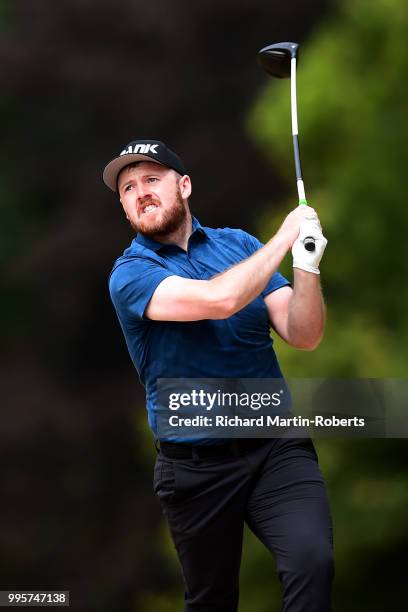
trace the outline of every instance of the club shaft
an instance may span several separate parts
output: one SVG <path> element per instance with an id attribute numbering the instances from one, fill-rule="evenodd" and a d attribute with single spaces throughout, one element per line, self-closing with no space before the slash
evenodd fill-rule
<path id="1" fill-rule="evenodd" d="M 302 172 L 300 159 L 299 148 L 298 136 L 293 134 L 293 144 L 295 167 L 296 177 L 299 200 L 305 199 L 305 192 L 303 180 L 302 176 Z"/>
<path id="2" fill-rule="evenodd" d="M 291 108 L 292 126 L 293 144 L 295 167 L 297 185 L 299 201 L 299 205 L 307 205 L 307 203 L 303 181 L 299 147 L 298 129 L 297 106 L 296 68 L 296 57 L 291 58 Z M 304 246 L 307 251 L 315 251 L 315 239 L 309 236 L 304 239 Z"/>
<path id="3" fill-rule="evenodd" d="M 296 57 L 291 59 L 291 111 L 292 125 L 293 145 L 295 168 L 299 201 L 306 200 L 304 185 L 303 181 L 299 147 L 298 127 L 297 106 L 296 68 Z"/>

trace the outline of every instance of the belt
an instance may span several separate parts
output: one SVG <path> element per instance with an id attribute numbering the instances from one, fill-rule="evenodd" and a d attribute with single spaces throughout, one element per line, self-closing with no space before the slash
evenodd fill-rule
<path id="1" fill-rule="evenodd" d="M 226 443 L 210 445 L 194 445 L 182 443 L 164 442 L 160 442 L 160 451 L 165 457 L 173 459 L 184 458 L 194 458 L 192 459 L 227 456 L 241 456 L 264 445 L 268 439 L 258 438 L 246 438 L 244 439 L 234 439 Z"/>

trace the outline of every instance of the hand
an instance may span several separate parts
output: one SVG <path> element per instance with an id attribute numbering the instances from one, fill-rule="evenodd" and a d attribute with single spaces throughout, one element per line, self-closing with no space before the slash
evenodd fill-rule
<path id="1" fill-rule="evenodd" d="M 293 263 L 293 267 L 302 269 L 315 274 L 320 274 L 319 268 L 319 264 L 327 244 L 327 240 L 323 235 L 320 223 L 316 214 L 316 220 L 306 220 L 301 222 L 300 227 L 299 235 L 292 247 Z M 304 244 L 304 239 L 307 237 L 312 237 L 315 241 L 315 251 L 307 251 Z"/>
<path id="2" fill-rule="evenodd" d="M 287 244 L 288 249 L 291 248 L 295 241 L 299 237 L 300 226 L 302 222 L 308 221 L 312 222 L 313 221 L 320 225 L 316 211 L 311 207 L 302 205 L 296 207 L 292 212 L 288 214 L 277 233 L 278 235 L 282 236 Z"/>

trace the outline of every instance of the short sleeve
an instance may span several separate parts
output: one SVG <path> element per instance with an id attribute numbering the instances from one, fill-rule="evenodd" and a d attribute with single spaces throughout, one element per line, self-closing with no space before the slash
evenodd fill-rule
<path id="1" fill-rule="evenodd" d="M 110 294 L 113 304 L 120 319 L 137 319 L 142 320 L 147 306 L 159 284 L 166 278 L 175 275 L 155 261 L 148 258 L 136 257 L 130 260 L 120 264 L 112 271 L 109 280 L 109 288 Z"/>
<path id="2" fill-rule="evenodd" d="M 265 298 L 269 294 L 276 290 L 281 288 L 285 286 L 291 286 L 291 284 L 278 270 L 271 278 L 265 288 L 260 295 Z M 265 245 L 257 239 L 257 238 L 248 233 L 243 232 L 247 248 L 250 256 Z"/>

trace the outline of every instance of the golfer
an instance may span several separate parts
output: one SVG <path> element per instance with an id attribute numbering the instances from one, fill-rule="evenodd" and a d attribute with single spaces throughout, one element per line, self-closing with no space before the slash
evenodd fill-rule
<path id="1" fill-rule="evenodd" d="M 270 336 L 270 327 L 293 348 L 311 350 L 318 346 L 323 334 L 325 315 L 319 279 L 319 264 L 326 244 L 316 212 L 308 206 L 299 206 L 285 218 L 277 233 L 264 245 L 243 230 L 204 228 L 190 213 L 191 180 L 180 158 L 163 143 L 155 140 L 134 140 L 106 166 L 103 175 L 104 183 L 118 194 L 126 216 L 137 235 L 114 265 L 109 282 L 110 293 L 134 365 L 145 388 L 149 423 L 160 446 L 154 472 L 154 490 L 161 503 L 181 564 L 185 593 L 185 612 L 238 612 L 239 576 L 244 522 L 275 556 L 277 572 L 283 588 L 282 610 L 286 612 L 329 612 L 333 570 L 331 517 L 324 484 L 313 443 L 307 436 L 299 438 L 240 439 L 236 440 L 199 439 L 194 443 L 160 438 L 157 429 L 157 378 L 282 378 Z M 289 249 L 293 256 L 293 287 L 277 270 Z M 315 238 L 315 251 L 307 252 L 302 241 L 307 235 Z"/>

